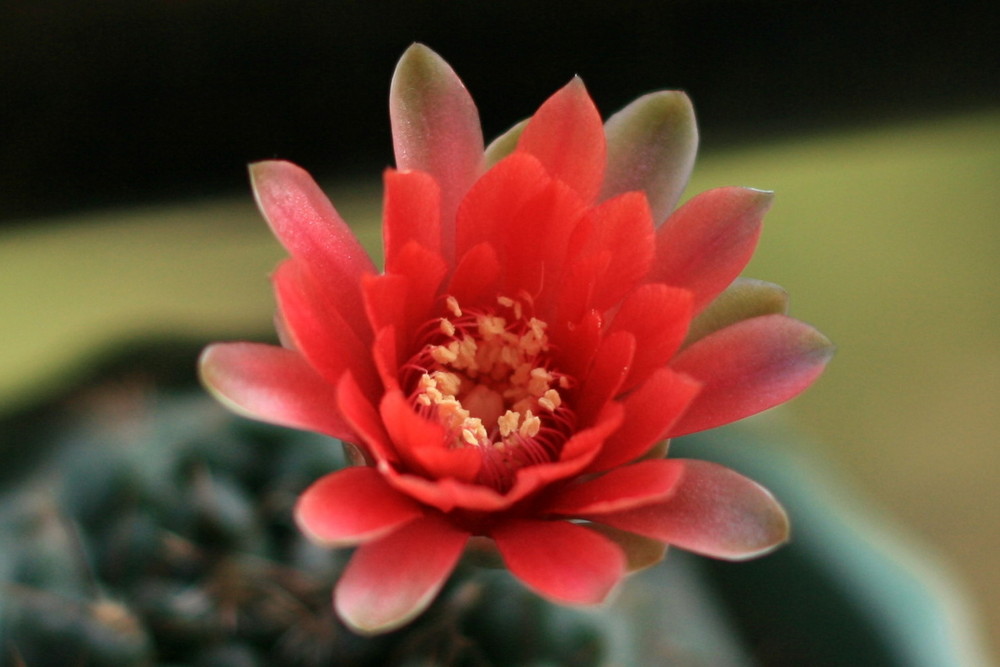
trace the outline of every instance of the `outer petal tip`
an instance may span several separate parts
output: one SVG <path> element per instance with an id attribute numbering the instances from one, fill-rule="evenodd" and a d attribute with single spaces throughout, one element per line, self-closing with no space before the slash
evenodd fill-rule
<path id="1" fill-rule="evenodd" d="M 458 560 L 469 538 L 468 534 L 454 528 L 441 518 L 428 516 L 408 524 L 378 540 L 361 545 L 355 553 L 334 590 L 334 608 L 342 620 L 357 633 L 368 636 L 388 632 L 407 624 L 426 609 L 438 594 Z"/>
<path id="2" fill-rule="evenodd" d="M 240 401 L 230 396 L 232 390 L 227 390 L 228 379 L 226 375 L 227 353 L 231 348 L 229 343 L 215 343 L 207 346 L 200 354 L 197 361 L 197 371 L 200 382 L 209 392 L 213 397 L 231 411 L 242 416 L 254 419 L 260 419 L 261 417 L 258 412 L 246 406 Z"/>
<path id="3" fill-rule="evenodd" d="M 460 91 L 465 92 L 464 86 L 450 65 L 438 54 L 424 44 L 414 42 L 403 54 L 398 62 L 390 84 L 390 99 L 393 106 L 399 105 L 420 104 L 426 94 L 437 94 L 452 93 Z M 420 105 L 415 111 L 426 112 Z"/>
<path id="4" fill-rule="evenodd" d="M 417 169 L 428 172 L 437 182 L 441 189 L 441 247 L 446 258 L 453 259 L 454 228 L 453 217 L 460 201 L 481 171 L 484 159 L 483 139 L 477 109 L 466 88 L 452 68 L 436 53 L 422 44 L 413 44 L 403 55 L 397 66 L 390 87 L 390 117 L 397 168 L 402 169 Z"/>
<path id="5" fill-rule="evenodd" d="M 790 400 L 810 386 L 822 373 L 834 350 L 832 343 L 822 334 L 807 324 L 780 314 L 769 314 L 741 321 L 712 333 L 683 350 L 672 362 L 672 367 L 705 383 L 702 391 L 670 432 L 671 437 L 703 430 L 742 419 Z"/>
<path id="6" fill-rule="evenodd" d="M 762 213 L 767 211 L 773 203 L 775 191 L 747 187 L 743 189 L 748 193 L 748 201 L 752 202 L 757 207 L 761 209 Z"/>
<path id="7" fill-rule="evenodd" d="M 198 371 L 203 385 L 224 405 L 235 413 L 254 419 L 290 427 L 317 431 L 345 439 L 352 438 L 352 432 L 343 419 L 337 407 L 334 387 L 317 374 L 297 352 L 265 344 L 238 342 L 212 344 L 203 351 L 198 362 Z"/>
<path id="8" fill-rule="evenodd" d="M 686 489 L 679 492 L 675 511 L 689 520 L 696 519 L 702 526 L 686 535 L 682 529 L 676 542 L 680 546 L 709 556 L 732 561 L 741 561 L 759 557 L 776 549 L 788 541 L 790 534 L 790 522 L 787 513 L 770 491 L 754 481 L 720 465 L 699 461 L 686 461 L 691 479 Z"/>
<path id="9" fill-rule="evenodd" d="M 789 519 L 784 510 L 771 493 L 759 484 L 721 465 L 704 461 L 673 459 L 685 468 L 676 492 L 663 503 L 629 509 L 622 512 L 588 517 L 601 523 L 668 543 L 689 551 L 714 558 L 737 561 L 757 557 L 775 549 L 786 541 L 789 535 Z"/>
<path id="10" fill-rule="evenodd" d="M 698 135 L 693 107 L 687 95 L 680 91 L 659 91 L 642 96 L 608 119 L 605 125 L 608 143 L 608 169 L 601 198 L 609 198 L 628 190 L 644 190 L 648 196 L 655 219 L 661 223 L 675 207 L 688 181 L 696 158 Z"/>
<path id="11" fill-rule="evenodd" d="M 312 180 L 311 176 L 303 169 L 293 163 L 283 160 L 262 160 L 247 164 L 252 188 L 256 199 L 260 202 L 263 188 L 268 187 L 272 182 L 285 176 L 293 176 L 305 179 Z"/>

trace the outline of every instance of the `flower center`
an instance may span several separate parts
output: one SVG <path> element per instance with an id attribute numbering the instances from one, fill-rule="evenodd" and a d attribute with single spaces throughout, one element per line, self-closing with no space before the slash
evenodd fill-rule
<path id="1" fill-rule="evenodd" d="M 409 398 L 417 409 L 447 427 L 451 448 L 478 447 L 484 454 L 483 481 L 502 488 L 512 479 L 511 473 L 521 466 L 553 460 L 573 415 L 564 405 L 563 394 L 572 384 L 570 377 L 550 369 L 549 356 L 550 347 L 545 322 L 529 315 L 521 301 L 501 296 L 492 311 L 464 311 L 452 296 L 446 299 L 447 315 L 436 321 L 428 342 L 416 355 L 411 366 L 419 372 Z"/>

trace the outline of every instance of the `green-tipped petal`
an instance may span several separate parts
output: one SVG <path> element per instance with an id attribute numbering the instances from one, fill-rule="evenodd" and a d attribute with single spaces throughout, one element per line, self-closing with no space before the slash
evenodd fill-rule
<path id="1" fill-rule="evenodd" d="M 626 557 L 628 572 L 634 572 L 657 564 L 665 558 L 668 546 L 661 541 L 625 531 L 605 525 L 591 523 L 588 527 L 604 535 L 616 543 L 622 550 Z"/>
<path id="2" fill-rule="evenodd" d="M 488 169 L 513 152 L 516 148 L 521 135 L 525 127 L 530 119 L 523 119 L 493 140 L 486 149 L 485 154 L 485 167 Z"/>
<path id="3" fill-rule="evenodd" d="M 608 163 L 601 198 L 606 199 L 627 191 L 640 190 L 646 192 L 656 223 L 662 222 L 675 207 L 687 183 L 694 164 L 698 142 L 698 135 L 693 108 L 686 94 L 679 91 L 660 91 L 639 98 L 609 118 L 605 124 Z"/>
<path id="4" fill-rule="evenodd" d="M 450 257 L 454 247 L 454 214 L 462 197 L 482 171 L 484 147 L 478 112 L 470 95 L 452 68 L 435 52 L 421 44 L 414 44 L 404 53 L 397 66 L 390 88 L 390 116 L 397 167 L 401 170 L 415 169 L 427 172 L 433 176 L 441 188 L 442 247 L 446 257 Z"/>
<path id="5" fill-rule="evenodd" d="M 689 345 L 711 333 L 743 320 L 763 315 L 774 314 L 786 314 L 788 309 L 788 294 L 783 288 L 775 284 L 760 280 L 745 278 L 738 278 L 692 321 L 684 346 Z"/>

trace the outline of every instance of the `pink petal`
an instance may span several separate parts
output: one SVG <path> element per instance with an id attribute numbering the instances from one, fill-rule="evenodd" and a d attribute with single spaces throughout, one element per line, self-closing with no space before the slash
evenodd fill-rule
<path id="1" fill-rule="evenodd" d="M 787 514 L 768 491 L 748 478 L 717 464 L 701 461 L 676 459 L 685 467 L 674 492 L 665 502 L 635 508 L 616 513 L 596 515 L 592 517 L 595 521 L 662 541 L 703 555 L 731 560 L 740 560 L 755 557 L 775 548 L 787 539 L 789 530 Z"/>
<path id="2" fill-rule="evenodd" d="M 649 282 L 660 282 L 688 289 L 694 293 L 694 312 L 698 312 L 737 277 L 750 259 L 760 234 L 762 218 L 770 206 L 773 197 L 772 193 L 744 188 L 728 187 L 711 190 L 695 196 L 674 213 L 657 231 L 656 258 L 649 278 Z"/>
<path id="3" fill-rule="evenodd" d="M 212 344 L 203 351 L 198 362 L 201 380 L 217 399 L 233 411 L 251 418 L 290 427 L 321 432 L 339 438 L 349 440 L 353 437 L 352 431 L 337 408 L 335 388 L 312 369 L 297 352 L 264 344 L 239 342 Z"/>
<path id="4" fill-rule="evenodd" d="M 565 487 L 558 491 L 545 505 L 545 512 L 570 516 L 589 515 L 620 511 L 663 501 L 671 495 L 683 469 L 683 465 L 676 460 L 658 459 L 644 461 L 612 470 L 602 476 Z"/>
<path id="5" fill-rule="evenodd" d="M 701 384 L 694 380 L 669 368 L 660 368 L 637 389 L 629 394 L 624 400 L 625 418 L 622 425 L 605 443 L 601 451 L 588 468 L 588 472 L 607 470 L 637 459 L 645 454 L 658 442 L 665 438 L 670 429 L 688 407 L 701 389 Z"/>
<path id="6" fill-rule="evenodd" d="M 435 598 L 455 566 L 470 536 L 438 516 L 428 516 L 411 522 L 377 541 L 362 544 L 356 551 L 334 590 L 334 606 L 341 619 L 355 631 L 368 635 L 382 633 L 401 627 L 419 615 Z"/>
<path id="7" fill-rule="evenodd" d="M 672 368 L 703 383 L 703 388 L 689 408 L 671 430 L 671 437 L 711 428 L 747 417 L 791 399 L 817 379 L 834 350 L 829 340 L 809 325 L 782 315 L 766 315 L 740 322 L 709 335 L 682 351 L 671 364 Z"/>
<path id="8" fill-rule="evenodd" d="M 398 272 L 395 265 L 403 247 L 412 240 L 437 255 L 441 250 L 440 187 L 428 173 L 417 171 L 398 171 L 389 169 L 384 175 L 383 236 L 386 272 Z"/>
<path id="9" fill-rule="evenodd" d="M 531 118 L 521 134 L 517 149 L 530 153 L 539 159 L 549 173 L 575 190 L 583 201 L 592 202 L 599 192 L 604 175 L 606 152 L 604 132 L 600 116 L 581 79 L 577 77 L 550 97 Z"/>
<path id="10" fill-rule="evenodd" d="M 316 370 L 332 384 L 336 384 L 345 370 L 351 370 L 359 382 L 363 384 L 367 393 L 378 390 L 378 378 L 371 362 L 369 345 L 358 338 L 343 317 L 323 299 L 321 292 L 310 278 L 294 260 L 285 260 L 277 269 L 272 277 L 284 331 L 284 337 L 292 343 L 294 348 L 302 353 Z"/>
<path id="11" fill-rule="evenodd" d="M 627 332 L 634 336 L 636 341 L 636 352 L 629 375 L 621 391 L 626 391 L 640 385 L 655 371 L 667 364 L 680 347 L 685 337 L 691 314 L 691 293 L 686 290 L 656 283 L 641 285 L 624 299 L 609 328 L 609 332 Z"/>
<path id="12" fill-rule="evenodd" d="M 626 572 L 626 559 L 621 549 L 607 538 L 585 527 L 562 521 L 511 520 L 498 525 L 490 534 L 509 570 L 530 588 L 545 597 L 561 603 L 582 604 L 601 603 Z"/>
<path id="13" fill-rule="evenodd" d="M 367 467 L 350 467 L 325 476 L 310 486 L 300 497 L 295 507 L 295 518 L 300 528 L 312 539 L 330 546 L 350 546 L 377 539 L 422 516 L 424 511 L 413 500 L 390 487 L 375 469 Z"/>
<path id="14" fill-rule="evenodd" d="M 250 174 L 257 203 L 275 234 L 290 254 L 304 265 L 323 292 L 323 296 L 363 338 L 368 332 L 358 286 L 363 275 L 375 272 L 375 266 L 352 232 L 308 173 L 291 163 L 278 161 L 266 161 L 250 165 Z"/>
<path id="15" fill-rule="evenodd" d="M 482 170 L 484 147 L 478 113 L 470 95 L 451 67 L 439 56 L 424 45 L 414 43 L 404 54 L 398 64 L 390 88 L 390 116 L 397 167 L 402 170 L 419 170 L 429 173 L 441 187 L 441 251 L 450 264 L 454 257 L 454 217 L 460 201 Z"/>
<path id="16" fill-rule="evenodd" d="M 658 223 L 663 221 L 675 207 L 688 181 L 696 156 L 698 137 L 693 108 L 686 94 L 679 91 L 661 91 L 640 97 L 609 118 L 605 124 L 608 151 L 607 168 L 601 198 L 607 199 L 624 192 L 638 190 L 646 192 L 654 220 Z"/>

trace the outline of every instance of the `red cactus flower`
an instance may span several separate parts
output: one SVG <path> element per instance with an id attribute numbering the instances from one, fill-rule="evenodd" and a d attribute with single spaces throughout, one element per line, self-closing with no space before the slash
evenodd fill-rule
<path id="1" fill-rule="evenodd" d="M 737 278 L 753 251 L 771 194 L 744 188 L 712 189 L 673 211 L 692 166 L 697 141 L 691 104 L 681 92 L 660 92 L 638 99 L 603 124 L 580 79 L 575 79 L 545 102 L 533 116 L 484 149 L 476 107 L 452 69 L 431 50 L 416 44 L 401 58 L 391 87 L 391 115 L 398 169 L 385 172 L 384 228 L 385 269 L 381 274 L 311 177 L 285 161 L 257 163 L 250 168 L 259 207 L 291 256 L 273 274 L 283 348 L 245 342 L 212 345 L 202 354 L 201 371 L 206 385 L 230 407 L 253 418 L 329 434 L 355 446 L 360 465 L 328 474 L 302 494 L 295 517 L 306 534 L 327 545 L 358 547 L 335 589 L 335 609 L 348 624 L 363 633 L 383 632 L 408 622 L 431 602 L 471 540 L 492 542 L 510 572 L 541 595 L 562 603 L 599 603 L 628 571 L 658 561 L 668 544 L 717 558 L 740 559 L 766 552 L 787 538 L 787 517 L 767 490 L 716 463 L 663 458 L 665 439 L 738 420 L 792 398 L 817 378 L 830 354 L 829 342 L 812 328 L 784 315 L 784 293 L 774 285 Z"/>

